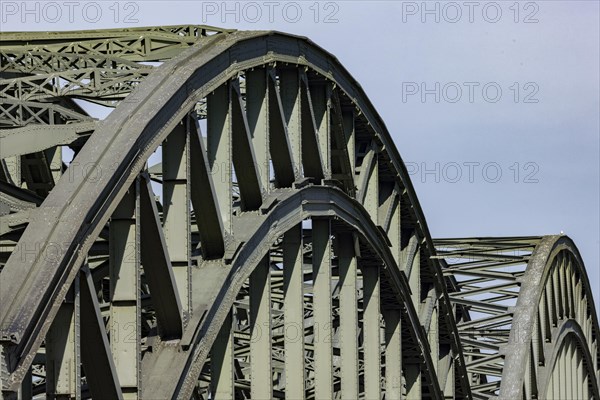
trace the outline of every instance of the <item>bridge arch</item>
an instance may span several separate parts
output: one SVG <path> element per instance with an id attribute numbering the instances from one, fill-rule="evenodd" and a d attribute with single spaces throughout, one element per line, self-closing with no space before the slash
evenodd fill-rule
<path id="1" fill-rule="evenodd" d="M 104 342 L 102 380 L 89 379 L 90 388 L 128 396 L 145 392 L 140 388 L 165 370 L 154 371 L 148 359 L 161 352 L 182 371 L 192 367 L 188 360 L 210 304 L 194 298 L 192 264 L 202 269 L 204 265 L 231 265 L 245 248 L 235 227 L 246 215 L 265 214 L 278 202 L 278 191 L 301 192 L 306 185 L 336 186 L 365 208 L 392 250 L 394 264 L 400 264 L 404 278 L 412 288 L 408 316 L 418 343 L 404 368 L 398 360 L 393 366 L 407 369 L 405 383 L 395 382 L 398 397 L 403 390 L 437 398 L 444 391 L 469 394 L 461 353 L 439 265 L 428 258 L 433 249 L 426 225 L 403 165 L 384 126 L 361 89 L 336 59 L 304 38 L 269 32 L 235 32 L 208 36 L 149 74 L 104 121 L 99 122 L 75 160 L 92 160 L 97 173 L 92 180 L 76 171 L 70 179 L 60 179 L 30 219 L 20 238 L 20 244 L 37 243 L 35 257 L 23 257 L 23 248 L 12 253 L 2 272 L 3 282 L 11 282 L 11 288 L 3 291 L 1 325 L 4 359 L 3 387 L 8 393 L 20 384 L 60 311 L 75 281 L 87 297 L 99 288 L 90 284 L 94 274 L 109 278 L 109 294 L 101 298 L 108 304 L 109 337 L 123 337 L 125 327 L 135 327 L 132 335 L 147 346 L 134 345 L 136 357 L 126 356 L 128 345 L 111 340 L 96 327 L 85 336 Z M 145 285 L 157 322 L 144 328 L 137 312 L 142 302 L 135 292 Z M 88 256 L 103 235 L 109 242 L 108 260 L 91 268 Z M 160 168 L 146 168 L 146 162 L 158 146 L 162 146 L 163 162 Z M 170 202 L 154 204 L 151 181 L 158 181 Z M 168 395 L 191 395 L 194 387 L 184 382 Z M 173 356 L 173 341 L 179 340 L 186 356 Z M 81 348 L 84 369 L 91 370 L 89 354 Z M 106 319 L 92 299 L 94 320 Z M 199 117 L 197 104 L 206 104 L 205 118 Z M 365 380 L 372 383 L 380 379 L 381 371 Z M 374 304 L 380 304 L 379 292 L 372 292 Z M 143 241 L 159 243 L 155 248 L 144 247 Z M 127 261 L 124 250 L 132 246 L 133 253 Z M 188 228 L 175 236 L 176 224 Z M 125 373 L 120 365 L 128 365 L 135 372 Z M 207 131 L 206 144 L 201 132 L 204 122 Z M 133 278 L 119 279 L 126 269 Z M 196 250 L 188 245 L 196 234 Z M 376 274 L 371 277 L 378 288 L 380 277 Z M 379 357 L 372 356 L 370 363 L 380 364 Z M 191 215 L 183 204 L 193 203 Z M 133 271 L 143 266 L 141 278 Z M 372 332 L 369 344 L 378 342 Z M 219 272 L 205 280 L 217 279 Z M 400 352 L 396 337 L 395 351 Z"/>

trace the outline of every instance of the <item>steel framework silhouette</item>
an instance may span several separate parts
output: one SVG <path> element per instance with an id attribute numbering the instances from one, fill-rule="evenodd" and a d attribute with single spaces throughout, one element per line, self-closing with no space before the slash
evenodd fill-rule
<path id="1" fill-rule="evenodd" d="M 52 33 L 2 33 L 0 37 L 0 306 L 0 376 L 3 398 L 175 399 L 272 399 L 600 399 L 599 326 L 588 279 L 577 248 L 567 236 L 432 239 L 407 172 L 388 130 L 361 88 L 335 57 L 305 38 L 276 32 L 226 30 L 207 26 L 159 27 Z M 89 115 L 85 103 L 114 109 L 103 120 Z M 67 147 L 76 154 L 72 162 L 64 162 Z"/>

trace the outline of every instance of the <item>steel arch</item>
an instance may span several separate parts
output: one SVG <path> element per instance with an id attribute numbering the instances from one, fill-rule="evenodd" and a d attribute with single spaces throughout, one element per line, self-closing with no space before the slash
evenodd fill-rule
<path id="1" fill-rule="evenodd" d="M 2 395 L 27 395 L 30 380 L 50 396 L 150 398 L 220 396 L 335 398 L 344 397 L 429 398 L 508 398 L 537 396 L 545 381 L 562 382 L 553 374 L 555 361 L 565 369 L 564 348 L 585 367 L 579 377 L 588 383 L 588 397 L 598 396 L 598 323 L 582 261 L 568 237 L 443 239 L 433 242 L 407 172 L 383 122 L 356 81 L 334 57 L 305 38 L 274 32 L 241 32 L 198 26 L 57 33 L 52 41 L 28 32 L 3 34 L 0 45 L 1 124 L 19 129 L 3 129 L 0 139 L 11 146 L 2 152 L 0 236 L 10 255 L 0 274 L 0 330 Z M 72 98 L 116 108 L 105 120 L 95 121 Z M 68 169 L 51 165 L 65 144 L 79 153 Z M 301 345 L 281 336 L 282 321 L 303 326 Z M 248 340 L 258 320 L 268 325 L 268 340 Z M 550 332 L 549 346 L 535 350 L 533 333 Z M 334 343 L 317 340 L 317 329 L 325 323 Z M 553 315 L 531 299 L 554 298 Z M 149 156 L 161 146 L 163 163 L 148 167 Z M 79 160 L 93 163 L 94 178 L 77 169 Z M 163 200 L 155 199 L 151 181 L 161 185 Z M 568 294 L 566 303 L 552 291 L 555 285 Z M 551 354 L 549 365 L 538 365 L 540 354 Z M 546 332 L 534 319 L 557 324 Z M 57 344 L 75 342 L 58 355 Z M 159 66 L 147 66 L 148 60 L 165 62 Z M 25 138 L 37 138 L 33 146 L 24 143 Z M 288 379 L 299 370 L 305 377 Z M 582 306 L 573 306 L 578 292 Z M 536 378 L 523 381 L 526 373 Z"/>
<path id="2" fill-rule="evenodd" d="M 574 334 L 583 345 L 581 353 L 586 369 L 583 374 L 589 388 L 584 398 L 598 398 L 599 355 L 598 348 L 598 321 L 592 298 L 591 288 L 580 255 L 569 237 L 556 235 L 541 237 L 442 239 L 435 241 L 446 275 L 452 278 L 454 288 L 451 297 L 454 303 L 475 313 L 476 317 L 465 315 L 457 321 L 462 343 L 471 355 L 467 362 L 467 370 L 471 378 L 474 397 L 507 399 L 522 398 L 545 398 L 557 351 L 561 348 L 564 336 Z M 491 381 L 478 379 L 477 377 L 494 377 Z"/>
<path id="3" fill-rule="evenodd" d="M 383 262 L 384 270 L 390 275 L 390 281 L 397 287 L 396 294 L 401 297 L 406 307 L 407 319 L 413 328 L 420 326 L 419 315 L 410 302 L 410 290 L 407 280 L 394 260 L 385 237 L 370 218 L 368 213 L 361 204 L 342 193 L 339 189 L 331 187 L 306 187 L 295 193 L 282 194 L 278 193 L 278 203 L 271 212 L 263 217 L 253 232 L 250 227 L 258 222 L 256 216 L 248 216 L 247 221 L 239 220 L 239 227 L 243 244 L 239 249 L 239 254 L 233 262 L 231 269 L 216 282 L 212 281 L 210 285 L 215 285 L 212 290 L 206 290 L 204 296 L 214 299 L 212 305 L 203 318 L 206 324 L 199 333 L 197 347 L 191 355 L 193 365 L 187 373 L 182 375 L 175 393 L 183 393 L 185 398 L 190 394 L 195 384 L 194 376 L 198 375 L 216 336 L 243 283 L 264 257 L 273 242 L 307 218 L 330 218 L 348 225 L 347 229 L 358 233 L 373 249 Z M 436 397 L 440 397 L 441 393 L 437 383 L 437 378 L 427 346 L 427 338 L 423 330 L 415 328 L 414 332 L 424 357 L 424 362 L 431 376 L 433 391 Z M 170 387 L 163 382 L 149 382 L 148 393 L 156 393 L 165 389 L 169 392 Z M 161 362 L 155 359 L 152 363 L 159 366 Z"/>
<path id="4" fill-rule="evenodd" d="M 537 252 L 530 261 L 531 265 L 523 277 L 523 284 L 515 312 L 513 323 L 519 326 L 519 338 L 516 331 L 511 333 L 513 343 L 517 343 L 520 349 L 507 348 L 506 367 L 502 377 L 504 381 L 514 383 L 501 388 L 501 398 L 510 398 L 522 394 L 523 390 L 533 391 L 532 386 L 536 386 L 542 390 L 547 387 L 544 383 L 548 382 L 547 373 L 541 369 L 536 375 L 541 375 L 536 385 L 525 380 L 524 386 L 518 387 L 519 377 L 515 372 L 520 370 L 524 378 L 524 365 L 529 357 L 535 358 L 539 367 L 543 362 L 539 360 L 545 358 L 541 353 L 549 353 L 553 347 L 558 350 L 562 344 L 561 337 L 565 331 L 583 333 L 579 338 L 585 338 L 585 348 L 584 352 L 589 376 L 590 394 L 591 398 L 598 397 L 600 350 L 598 346 L 598 322 L 589 282 L 578 251 L 571 239 L 563 236 L 548 236 L 538 245 L 541 251 Z M 526 346 L 534 341 L 536 332 L 538 340 L 543 337 L 545 342 L 550 344 L 528 352 Z M 552 311 L 546 310 L 545 298 L 553 298 L 551 302 L 557 302 L 556 307 L 551 307 Z M 539 322 L 533 324 L 524 322 L 531 320 L 532 316 L 537 316 Z M 571 320 L 577 326 L 571 329 L 565 329 Z M 551 332 L 547 332 L 547 328 L 540 325 L 552 325 Z M 560 295 L 550 292 L 556 288 L 561 291 Z M 575 298 L 579 289 L 579 299 Z M 585 330 L 581 332 L 581 326 L 585 326 Z"/>

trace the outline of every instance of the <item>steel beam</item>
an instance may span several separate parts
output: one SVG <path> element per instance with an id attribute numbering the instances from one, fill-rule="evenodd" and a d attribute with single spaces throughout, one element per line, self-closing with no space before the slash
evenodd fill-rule
<path id="1" fill-rule="evenodd" d="M 363 281 L 364 303 L 363 329 L 364 367 L 364 377 L 365 399 L 381 399 L 381 365 L 380 361 L 381 357 L 380 329 L 380 269 L 379 265 L 361 265 Z"/>
<path id="2" fill-rule="evenodd" d="M 152 302 L 155 308 L 159 332 L 163 339 L 172 339 L 181 338 L 183 330 L 183 319 L 182 308 L 166 241 L 162 229 L 158 212 L 149 178 L 145 176 L 140 179 L 140 211 L 141 225 L 140 229 L 141 249 L 141 260 L 152 298 Z"/>
<path id="3" fill-rule="evenodd" d="M 330 238 L 331 232 L 331 223 L 328 219 L 312 218 L 312 232 L 313 302 L 314 358 L 314 391 L 316 399 L 326 399 L 333 398 L 333 372 L 332 328 L 331 274 L 331 242 Z"/>
<path id="4" fill-rule="evenodd" d="M 115 367 L 122 391 L 125 399 L 138 399 L 140 372 L 140 334 L 140 320 L 139 277 L 140 265 L 139 208 L 139 184 L 137 179 L 112 215 L 109 229 L 110 239 L 110 325 L 110 341 L 111 349 L 115 362 Z"/>
<path id="5" fill-rule="evenodd" d="M 230 95 L 231 107 L 231 111 L 232 147 L 237 150 L 232 155 L 232 160 L 235 170 L 236 178 L 240 193 L 243 211 L 249 211 L 256 210 L 261 206 L 264 189 L 262 185 L 262 179 L 260 175 L 260 169 L 255 156 L 252 138 L 238 79 L 231 82 L 231 91 Z"/>
<path id="6" fill-rule="evenodd" d="M 21 384 L 21 387 L 18 393 L 17 398 L 19 400 L 31 400 L 33 397 L 33 386 L 32 382 L 33 378 L 31 368 L 30 368 L 28 372 L 25 376 Z"/>
<path id="7" fill-rule="evenodd" d="M 184 118 L 169 135 L 163 143 L 162 150 L 163 227 L 165 240 L 169 255 L 183 313 L 186 314 L 191 312 L 191 288 L 190 247 L 191 243 L 190 234 L 190 182 L 189 157 L 190 139 L 188 123 L 192 122 L 188 118 Z"/>
<path id="8" fill-rule="evenodd" d="M 269 151 L 270 136 L 269 127 L 269 121 L 277 116 L 276 110 L 269 109 L 268 77 L 266 68 L 257 68 L 246 72 L 246 111 L 249 129 L 257 167 L 260 175 L 262 188 L 267 192 L 270 190 L 270 175 L 271 173 Z"/>
<path id="9" fill-rule="evenodd" d="M 81 373 L 80 366 L 81 362 L 80 321 L 80 291 L 78 278 L 76 279 L 67 297 L 61 306 L 46 337 L 46 397 L 51 398 L 66 398 L 81 399 Z"/>
<path id="10" fill-rule="evenodd" d="M 330 83 L 326 81 L 322 82 L 309 83 L 309 79 L 304 75 L 306 79 L 305 83 L 310 95 L 308 104 L 311 108 L 311 112 L 316 132 L 316 140 L 319 157 L 322 165 L 322 172 L 324 179 L 331 179 L 331 135 L 330 131 L 331 127 L 331 101 L 332 89 Z"/>
<path id="11" fill-rule="evenodd" d="M 216 339 L 212 349 L 211 362 L 211 398 L 216 400 L 223 399 L 235 399 L 234 380 L 234 368 L 233 335 L 232 324 L 233 314 L 230 312 L 223 324 Z"/>
<path id="12" fill-rule="evenodd" d="M 402 349 L 401 326 L 401 315 L 399 309 L 383 309 L 383 316 L 385 323 L 385 383 L 385 396 L 386 400 L 398 400 L 402 399 L 403 384 L 402 379 Z"/>
<path id="13" fill-rule="evenodd" d="M 82 122 L 66 125 L 68 126 L 48 126 L 28 125 L 20 128 L 8 129 L 3 129 L 0 133 L 0 159 L 4 159 L 15 156 L 19 156 L 36 152 L 48 149 L 58 145 L 68 145 L 72 143 L 76 140 L 90 135 L 96 126 L 97 122 Z M 62 162 L 62 158 L 56 161 Z"/>
<path id="14" fill-rule="evenodd" d="M 277 72 L 279 77 L 279 93 L 281 101 L 282 112 L 287 129 L 287 134 L 290 146 L 296 176 L 304 176 L 302 162 L 302 126 L 300 86 L 300 80 L 298 70 L 294 68 L 279 68 Z"/>
<path id="15" fill-rule="evenodd" d="M 277 84 L 276 71 L 272 69 L 268 73 L 268 87 L 267 91 L 268 103 L 270 141 L 269 146 L 277 188 L 278 187 L 291 187 L 293 183 L 299 175 L 296 167 L 298 161 L 293 153 L 292 140 L 290 136 L 282 99 Z"/>
<path id="16" fill-rule="evenodd" d="M 422 390 L 421 365 L 413 363 L 406 363 L 404 369 L 405 367 L 406 393 L 407 391 L 406 398 L 408 400 L 418 400 L 422 399 Z"/>
<path id="17" fill-rule="evenodd" d="M 273 394 L 271 359 L 271 347 L 272 343 L 271 332 L 271 305 L 270 262 L 267 255 L 258 265 L 254 270 L 250 277 L 249 287 L 250 293 L 250 312 L 251 334 L 250 344 L 251 384 L 251 397 L 257 399 L 267 399 L 272 398 Z"/>
<path id="18" fill-rule="evenodd" d="M 211 259 L 223 257 L 225 247 L 224 240 L 225 233 L 222 219 L 219 208 L 219 202 L 216 191 L 202 136 L 196 119 L 189 117 L 190 119 L 188 123 L 190 139 L 190 158 L 191 200 L 195 214 L 196 225 L 200 236 L 200 244 L 203 255 L 205 259 Z"/>
<path id="19" fill-rule="evenodd" d="M 359 374 L 358 341 L 359 329 L 357 287 L 357 261 L 354 252 L 355 243 L 358 239 L 348 232 L 338 235 L 337 248 L 340 282 L 341 287 L 339 296 L 340 308 L 340 340 L 339 338 L 341 361 L 340 369 L 341 379 L 341 395 L 343 399 L 357 399 L 359 395 Z"/>
<path id="20" fill-rule="evenodd" d="M 330 153 L 329 132 L 329 119 L 325 122 L 322 120 L 328 116 L 326 99 L 318 89 L 315 89 L 317 93 L 314 96 L 310 91 L 308 80 L 305 73 L 300 72 L 300 83 L 299 88 L 300 94 L 301 142 L 301 149 L 302 163 L 305 177 L 312 178 L 316 183 L 320 183 L 325 176 L 325 171 L 330 177 L 329 167 Z M 313 98 L 317 102 L 313 105 Z"/>
<path id="21" fill-rule="evenodd" d="M 81 343 L 86 343 L 81 348 L 81 356 L 82 364 L 91 395 L 95 398 L 123 399 L 123 395 L 119 381 L 117 371 L 112 354 L 108 337 L 106 332 L 97 297 L 89 268 L 85 267 L 80 274 L 81 308 Z"/>
<path id="22" fill-rule="evenodd" d="M 285 360 L 286 394 L 290 399 L 304 399 L 305 394 L 304 339 L 304 304 L 303 287 L 304 281 L 302 268 L 303 262 L 302 246 L 303 242 L 301 225 L 297 225 L 284 234 L 283 241 L 284 302 L 284 340 Z"/>
<path id="23" fill-rule="evenodd" d="M 208 119 L 207 148 L 208 162 L 213 180 L 216 196 L 219 201 L 219 206 L 225 234 L 231 234 L 232 228 L 232 202 L 231 198 L 232 188 L 232 175 L 231 132 L 232 128 L 231 121 L 231 106 L 229 85 L 226 84 L 219 87 L 207 97 L 207 105 Z"/>

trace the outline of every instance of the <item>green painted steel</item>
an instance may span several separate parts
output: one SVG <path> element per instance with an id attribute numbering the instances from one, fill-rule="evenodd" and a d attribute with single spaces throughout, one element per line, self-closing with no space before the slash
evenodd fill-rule
<path id="1" fill-rule="evenodd" d="M 73 32 L 0 33 L 0 377 L 2 398 L 64 397 L 75 398 L 302 398 L 431 399 L 600 398 L 600 334 L 589 281 L 576 246 L 566 236 L 432 239 L 407 172 L 386 127 L 361 88 L 335 57 L 305 38 L 274 32 L 250 32 L 191 25 Z M 89 115 L 95 104 L 113 109 L 107 117 Z M 76 153 L 73 161 L 66 160 L 67 148 Z"/>

